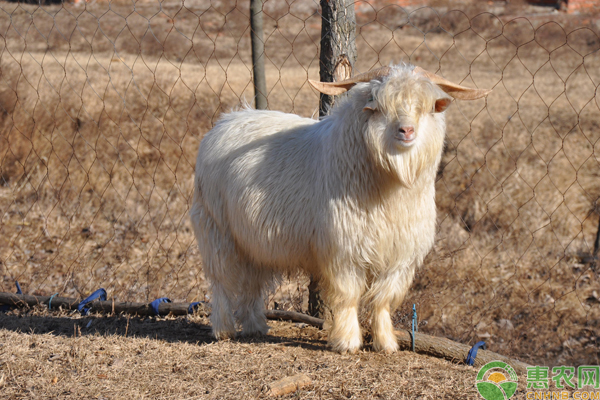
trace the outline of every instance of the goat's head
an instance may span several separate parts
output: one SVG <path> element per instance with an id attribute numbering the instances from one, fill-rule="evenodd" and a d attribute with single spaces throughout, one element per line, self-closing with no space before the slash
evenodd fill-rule
<path id="1" fill-rule="evenodd" d="M 418 130 L 418 122 L 423 115 L 444 112 L 453 99 L 472 100 L 485 97 L 490 90 L 474 89 L 455 84 L 437 75 L 409 64 L 389 67 L 383 67 L 340 82 L 318 82 L 309 80 L 309 84 L 322 93 L 330 95 L 339 95 L 349 90 L 357 84 L 370 82 L 370 94 L 364 105 L 364 110 L 384 114 L 388 123 L 397 124 L 394 135 L 400 147 L 410 147 L 414 145 Z"/>
<path id="2" fill-rule="evenodd" d="M 455 84 L 435 74 L 411 65 L 397 65 L 399 66 L 384 67 L 365 73 L 344 81 L 329 83 L 310 81 L 311 85 L 322 93 L 330 95 L 339 95 L 357 86 L 353 99 L 355 107 L 369 113 L 366 132 L 368 141 L 380 163 L 399 174 L 402 180 L 409 182 L 417 176 L 426 164 L 430 165 L 437 160 L 443 146 L 444 122 L 440 116 L 447 108 L 453 99 L 472 100 L 487 96 L 488 90 L 474 89 Z M 411 148 L 418 149 L 412 161 L 402 163 L 395 155 L 400 156 Z M 428 139 L 427 135 L 435 135 L 435 138 Z"/>

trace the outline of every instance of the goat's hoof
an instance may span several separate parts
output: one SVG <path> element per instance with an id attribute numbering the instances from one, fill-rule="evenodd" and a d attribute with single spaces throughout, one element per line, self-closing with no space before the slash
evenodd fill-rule
<path id="1" fill-rule="evenodd" d="M 356 348 L 349 348 L 343 349 L 345 348 L 339 348 L 333 347 L 332 350 L 342 355 L 352 355 L 358 353 L 360 347 Z"/>
<path id="2" fill-rule="evenodd" d="M 220 330 L 218 331 L 213 331 L 213 335 L 215 339 L 220 340 L 234 339 L 235 337 L 235 331 L 228 331 Z"/>
<path id="3" fill-rule="evenodd" d="M 383 341 L 374 340 L 373 345 L 373 349 L 378 352 L 383 352 L 387 354 L 391 354 L 396 352 L 399 350 L 399 346 L 396 340 L 392 339 L 388 339 L 390 340 L 381 340 Z"/>
<path id="4" fill-rule="evenodd" d="M 341 340 L 334 340 L 330 341 L 330 345 L 333 351 L 337 352 L 341 354 L 356 354 L 360 349 L 362 345 L 360 338 L 359 339 Z"/>
<path id="5" fill-rule="evenodd" d="M 269 330 L 268 326 L 264 327 L 260 327 L 256 328 L 256 327 L 246 329 L 242 329 L 241 336 L 246 337 L 258 337 L 263 336 L 267 334 Z"/>
<path id="6" fill-rule="evenodd" d="M 343 351 L 340 351 L 340 354 L 343 355 L 353 355 L 358 353 L 359 349 L 360 348 L 354 348 Z"/>

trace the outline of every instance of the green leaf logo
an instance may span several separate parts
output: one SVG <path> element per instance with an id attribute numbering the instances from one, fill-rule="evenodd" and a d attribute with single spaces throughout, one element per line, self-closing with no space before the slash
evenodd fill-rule
<path id="1" fill-rule="evenodd" d="M 486 400 L 507 400 L 511 398 L 517 390 L 518 382 L 518 378 L 513 368 L 509 365 L 500 361 L 493 361 L 481 367 L 476 379 L 476 387 L 482 397 Z"/>

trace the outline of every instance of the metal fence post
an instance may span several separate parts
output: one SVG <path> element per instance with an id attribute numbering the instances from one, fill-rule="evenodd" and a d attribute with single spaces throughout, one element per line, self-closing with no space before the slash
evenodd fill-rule
<path id="1" fill-rule="evenodd" d="M 267 94 L 265 72 L 263 26 L 263 0 L 250 0 L 250 13 L 252 53 L 253 72 L 253 76 L 255 96 L 255 109 L 267 109 Z"/>

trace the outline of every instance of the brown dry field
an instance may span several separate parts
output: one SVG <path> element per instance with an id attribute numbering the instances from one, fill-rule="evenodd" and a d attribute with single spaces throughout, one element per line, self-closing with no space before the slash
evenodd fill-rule
<path id="1" fill-rule="evenodd" d="M 271 331 L 266 338 L 216 342 L 210 339 L 208 319 L 197 315 L 184 318 L 145 319 L 120 317 L 70 317 L 62 313 L 49 314 L 46 310 L 35 310 L 19 317 L 0 315 L 0 323 L 7 327 L 0 332 L 0 398 L 86 398 L 119 399 L 123 398 L 184 399 L 226 399 L 269 398 L 266 387 L 277 379 L 302 373 L 311 376 L 312 384 L 283 398 L 324 399 L 401 399 L 480 398 L 473 385 L 475 374 L 473 368 L 409 352 L 401 352 L 393 356 L 366 351 L 353 355 L 340 355 L 327 350 L 325 333 L 313 327 L 300 328 L 292 324 L 273 322 Z M 27 334 L 17 333 L 35 326 L 35 330 Z M 522 382 L 526 376 L 518 376 Z"/>
<path id="2" fill-rule="evenodd" d="M 157 3 L 146 1 L 35 6 L 0 2 L 0 201 L 0 291 L 14 291 L 14 280 L 20 281 L 25 293 L 82 297 L 103 286 L 117 300 L 146 301 L 166 295 L 176 302 L 207 299 L 209 295 L 188 218 L 196 150 L 202 136 L 222 113 L 252 99 L 251 70 L 247 1 L 188 0 Z M 599 15 L 569 15 L 544 8 L 504 2 L 435 1 L 432 8 L 400 8 L 391 1 L 357 2 L 359 73 L 392 62 L 409 61 L 467 85 L 494 89 L 486 101 L 456 102 L 448 112 L 447 146 L 438 178 L 439 230 L 435 247 L 419 271 L 409 295 L 395 316 L 398 328 L 409 328 L 412 303 L 417 304 L 421 331 L 470 344 L 485 339 L 490 350 L 534 363 L 550 365 L 600 364 L 600 274 L 584 258 L 591 253 L 598 226 L 600 187 L 600 111 L 597 94 L 600 81 Z M 260 398 L 262 385 L 300 367 L 308 369 L 316 384 L 299 397 L 368 397 L 399 398 L 450 398 L 460 388 L 461 397 L 473 397 L 474 370 L 407 353 L 387 357 L 367 352 L 341 358 L 326 351 L 324 333 L 310 331 L 306 346 L 301 339 L 305 333 L 279 322 L 266 340 L 213 343 L 208 339 L 205 322 L 192 319 L 136 319 L 136 329 L 125 336 L 123 317 L 98 318 L 98 329 L 83 330 L 84 319 L 35 311 L 22 316 L 0 315 L 0 397 L 89 397 L 234 398 L 233 392 Z M 269 108 L 311 117 L 317 115 L 318 95 L 307 85 L 307 78 L 317 79 L 320 19 L 314 1 L 268 1 L 264 4 Z M 307 277 L 284 277 L 284 285 L 269 296 L 270 307 L 306 311 Z M 198 377 L 207 377 L 209 394 L 198 393 Z M 124 360 L 126 375 L 111 366 L 114 359 Z M 58 363 L 48 361 L 49 354 L 65 354 Z M 62 367 L 64 378 L 51 383 Z M 82 327 L 82 336 L 73 333 L 73 326 Z M 318 368 L 326 359 L 327 373 Z"/>

